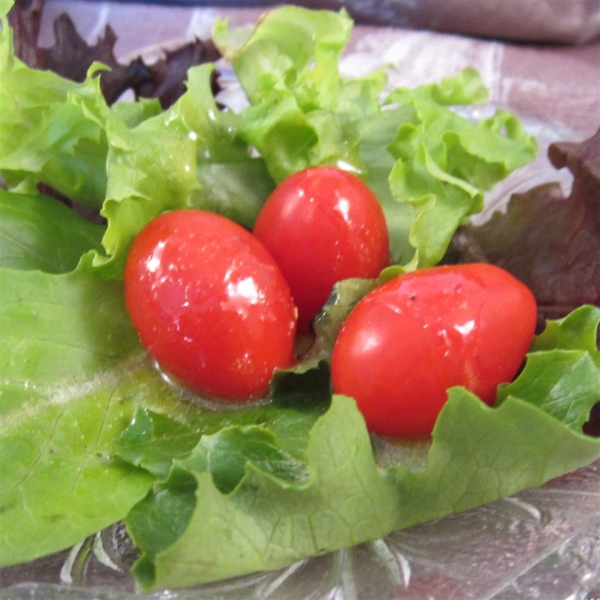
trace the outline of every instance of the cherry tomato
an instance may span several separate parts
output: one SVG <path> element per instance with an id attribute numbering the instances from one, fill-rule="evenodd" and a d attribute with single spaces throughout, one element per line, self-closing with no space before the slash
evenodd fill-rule
<path id="1" fill-rule="evenodd" d="M 362 181 L 350 173 L 334 167 L 312 167 L 294 174 L 281 183 L 267 200 L 256 221 L 253 233 L 261 241 L 274 257 L 289 284 L 299 312 L 298 331 L 305 333 L 309 331 L 310 324 L 327 300 L 335 283 L 343 279 L 354 277 L 376 278 L 389 261 L 389 241 L 385 217 L 375 196 Z"/>
<path id="2" fill-rule="evenodd" d="M 287 283 L 269 253 L 251 233 L 224 217 L 198 210 L 180 210 L 163 214 L 149 223 L 134 240 L 125 267 L 125 296 L 128 312 L 144 346 L 166 372 L 200 395 L 236 401 L 249 399 L 265 393 L 274 370 L 291 365 L 296 325 L 296 312 Z"/>
<path id="3" fill-rule="evenodd" d="M 530 290 L 506 271 L 485 263 L 424 269 L 394 278 L 365 296 L 350 313 L 337 338 L 332 355 L 332 379 L 335 392 L 354 397 L 371 431 L 385 435 L 417 437 L 429 435 L 447 398 L 447 388 L 463 385 L 489 405 L 494 401 L 498 384 L 511 380 L 520 368 L 533 337 L 536 323 L 536 302 Z"/>

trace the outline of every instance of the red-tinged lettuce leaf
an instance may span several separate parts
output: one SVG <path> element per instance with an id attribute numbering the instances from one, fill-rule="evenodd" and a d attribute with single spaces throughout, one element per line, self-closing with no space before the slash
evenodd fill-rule
<path id="1" fill-rule="evenodd" d="M 100 73 L 101 89 L 108 104 L 111 104 L 119 98 L 125 90 L 136 87 L 150 78 L 142 63 L 133 61 L 127 65 L 120 64 L 115 57 L 114 49 L 117 39 L 116 35 L 111 27 L 107 25 L 103 36 L 99 37 L 95 44 L 90 45 L 79 35 L 73 22 L 69 15 L 62 12 L 53 22 L 55 41 L 55 45 L 49 48 L 37 48 L 37 62 L 29 65 L 37 68 L 50 70 L 66 78 L 79 82 L 85 81 L 89 68 L 96 62 L 100 62 L 110 68 Z"/>
<path id="2" fill-rule="evenodd" d="M 297 423 L 282 411 L 277 420 L 278 429 L 275 433 L 268 421 L 261 425 L 234 425 L 202 438 L 186 457 L 178 455 L 167 478 L 155 485 L 151 493 L 131 511 L 126 521 L 130 534 L 143 553 L 133 569 L 139 589 L 147 590 L 187 586 L 255 571 L 279 568 L 298 560 L 387 535 L 390 531 L 464 510 L 519 492 L 591 462 L 600 456 L 600 441 L 582 434 L 581 427 L 596 399 L 591 391 L 600 378 L 600 369 L 586 347 L 600 320 L 600 310 L 584 306 L 541 343 L 546 349 L 530 353 L 531 367 L 527 367 L 499 405 L 491 408 L 463 389 L 453 388 L 434 430 L 432 443 L 411 444 L 408 461 L 402 444 L 390 446 L 378 439 L 374 456 L 372 440 L 352 399 L 335 395 L 328 410 L 308 429 L 304 451 L 290 453 L 286 439 Z M 572 389 L 573 382 L 568 366 L 557 372 L 539 369 L 533 357 L 553 355 L 559 368 L 565 352 L 581 360 L 577 375 L 589 385 Z M 547 390 L 552 390 L 551 400 L 545 400 Z M 179 431 L 181 426 L 173 421 L 173 431 Z M 385 453 L 385 465 L 378 462 Z"/>
<path id="3" fill-rule="evenodd" d="M 3 0 L 0 10 L 0 17 L 4 17 L 8 13 L 9 22 L 15 33 L 15 52 L 26 64 L 33 65 L 37 64 L 38 58 L 38 38 L 40 30 L 43 11 L 45 0 L 15 0 L 14 6 L 12 0 Z"/>
<path id="4" fill-rule="evenodd" d="M 90 45 L 80 36 L 70 16 L 66 13 L 59 14 L 53 23 L 55 44 L 48 48 L 38 46 L 39 29 L 44 6 L 44 0 L 29 2 L 17 0 L 9 14 L 9 21 L 15 33 L 15 51 L 17 56 L 32 68 L 50 70 L 73 81 L 84 82 L 89 69 L 96 61 L 106 65 L 110 69 L 99 74 L 102 92 L 108 104 L 112 104 L 127 90 L 132 89 L 137 97 L 158 98 L 163 107 L 171 106 L 184 92 L 188 69 L 196 65 L 215 61 L 221 56 L 211 40 L 196 40 L 187 43 L 169 52 L 152 64 L 146 64 L 141 57 L 124 64 L 116 59 L 114 52 L 117 37 L 109 24 L 95 43 Z M 216 74 L 213 80 L 213 90 L 216 95 L 219 89 Z"/>
<path id="5" fill-rule="evenodd" d="M 130 70 L 135 64 L 135 68 L 144 72 L 145 76 L 132 84 L 132 88 L 137 98 L 157 98 L 163 108 L 168 108 L 173 104 L 185 93 L 188 70 L 197 65 L 216 62 L 220 58 L 220 54 L 211 40 L 203 40 L 195 39 L 165 53 L 159 60 L 147 65 L 141 57 L 129 65 Z M 218 71 L 213 71 L 211 79 L 211 87 L 213 95 L 217 95 L 221 88 L 218 81 Z"/>
<path id="6" fill-rule="evenodd" d="M 486 223 L 478 227 L 468 227 L 461 233 L 468 238 L 459 243 L 458 260 L 483 259 L 505 268 L 530 287 L 537 299 L 540 321 L 562 317 L 583 304 L 600 305 L 600 131 L 591 138 L 581 143 L 555 143 L 550 146 L 548 154 L 552 164 L 558 168 L 568 167 L 575 177 L 569 197 L 564 197 L 559 185 L 551 183 L 534 188 L 528 192 L 512 195 L 505 214 L 497 213 Z"/>

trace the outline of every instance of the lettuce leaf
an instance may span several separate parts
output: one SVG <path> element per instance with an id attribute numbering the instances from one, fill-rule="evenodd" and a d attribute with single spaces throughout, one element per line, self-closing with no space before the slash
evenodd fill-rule
<path id="1" fill-rule="evenodd" d="M 286 385 L 281 379 L 297 376 L 288 373 L 279 377 L 276 386 L 275 401 L 265 405 L 240 406 L 233 410 L 217 410 L 213 407 L 195 403 L 192 412 L 183 420 L 174 420 L 174 415 L 157 412 L 144 407 L 137 410 L 130 424 L 120 437 L 115 455 L 127 462 L 144 468 L 160 479 L 166 479 L 174 460 L 186 458 L 203 437 L 215 435 L 223 428 L 237 427 L 242 428 L 260 426 L 280 438 L 279 446 L 283 453 L 298 459 L 305 453 L 308 432 L 318 418 L 327 408 L 330 402 L 328 370 L 315 369 L 308 375 L 302 376 L 303 382 L 294 381 L 293 396 L 286 392 Z M 235 455 L 231 460 L 238 461 Z"/>
<path id="2" fill-rule="evenodd" d="M 0 0 L 0 18 L 4 18 L 8 13 L 13 4 L 13 0 Z"/>
<path id="3" fill-rule="evenodd" d="M 410 461 L 403 454 L 373 453 L 373 445 L 352 399 L 330 396 L 327 364 L 279 373 L 273 384 L 273 403 L 217 412 L 167 384 L 146 360 L 124 309 L 121 283 L 101 279 L 81 268 L 60 276 L 35 270 L 46 258 L 33 253 L 27 270 L 0 268 L 0 284 L 5 292 L 0 310 L 3 337 L 0 341 L 0 490 L 0 565 L 27 561 L 67 547 L 122 518 L 144 554 L 134 570 L 140 588 L 149 589 L 207 581 L 259 569 L 275 568 L 297 559 L 379 537 L 396 528 L 431 519 L 506 495 L 591 462 L 599 455 L 599 441 L 581 434 L 581 426 L 597 399 L 600 359 L 595 340 L 600 314 L 597 308 L 583 307 L 562 321 L 552 322 L 535 341 L 522 376 L 501 391 L 499 408 L 489 408 L 463 390 L 454 390 L 434 432 L 433 444 L 411 449 Z M 345 311 L 373 282 L 351 281 L 340 287 L 339 296 L 321 327 L 334 330 Z M 239 555 L 231 556 L 231 547 L 239 548 Z M 23 216 L 36 221 L 33 211 Z M 201 534 L 207 545 L 196 543 Z"/>
<path id="4" fill-rule="evenodd" d="M 285 407 L 255 406 L 236 411 L 218 411 L 197 405 L 190 396 L 166 383 L 147 359 L 124 307 L 122 283 L 101 279 L 81 266 L 73 271 L 79 257 L 70 250 L 85 252 L 99 239 L 97 228 L 89 222 L 90 234 L 75 225 L 81 219 L 53 199 L 23 196 L 0 190 L 7 206 L 6 225 L 13 253 L 3 261 L 17 263 L 21 270 L 0 265 L 0 287 L 3 291 L 0 307 L 0 478 L 0 565 L 8 565 L 28 561 L 72 546 L 97 531 L 125 517 L 129 510 L 146 495 L 156 476 L 166 474 L 179 450 L 185 457 L 204 433 L 212 434 L 233 423 L 244 426 L 266 424 L 277 432 L 280 414 L 284 411 L 295 424 L 294 434 L 288 437 L 286 452 L 299 455 L 304 447 L 307 431 L 327 405 L 328 395 L 318 394 L 315 401 L 296 406 L 293 395 L 285 391 L 285 381 L 280 382 Z M 154 456 L 138 462 L 136 448 L 151 438 Z M 167 419 L 170 427 L 161 438 L 161 419 Z M 122 434 L 134 422 L 136 438 Z M 172 430 L 173 419 L 180 424 L 175 437 Z M 317 381 L 329 381 L 327 372 Z M 47 230 L 40 224 L 57 225 Z"/>
<path id="5" fill-rule="evenodd" d="M 35 271 L 22 271 L 0 268 L 0 285 L 3 291 L 0 307 L 0 396 L 0 564 L 11 564 L 29 560 L 73 545 L 86 536 L 125 516 L 130 507 L 143 497 L 152 481 L 148 475 L 109 458 L 115 434 L 130 421 L 137 398 L 143 391 L 136 380 L 129 361 L 140 358 L 141 350 L 123 307 L 121 284 L 107 283 L 85 274 L 52 275 Z"/>
<path id="6" fill-rule="evenodd" d="M 14 57 L 10 27 L 2 30 L 0 73 L 0 170 L 11 189 L 32 195 L 40 182 L 69 198 L 100 210 L 109 222 L 101 252 L 89 265 L 103 270 L 105 276 L 121 278 L 124 256 L 133 238 L 145 223 L 167 209 L 194 207 L 220 212 L 249 228 L 275 184 L 293 172 L 310 165 L 334 164 L 357 172 L 377 194 L 388 220 L 393 260 L 411 269 L 434 264 L 442 257 L 456 228 L 466 217 L 481 210 L 483 193 L 515 168 L 535 157 L 535 141 L 525 133 L 516 118 L 503 111 L 476 124 L 456 114 L 453 105 L 485 102 L 487 93 L 478 74 L 471 68 L 438 84 L 425 85 L 414 90 L 398 89 L 385 96 L 385 69 L 363 78 L 346 78 L 339 73 L 339 59 L 351 35 L 352 23 L 345 12 L 314 11 L 290 6 L 267 12 L 252 31 L 230 29 L 218 21 L 213 32 L 218 49 L 233 61 L 236 74 L 248 97 L 249 105 L 238 113 L 218 108 L 213 97 L 211 63 L 193 68 L 188 72 L 187 91 L 166 111 L 137 113 L 106 106 L 97 77 L 100 67 L 93 64 L 84 83 L 70 82 L 50 72 L 30 69 Z"/>
<path id="7" fill-rule="evenodd" d="M 485 102 L 488 95 L 477 72 L 471 68 L 438 84 L 425 85 L 412 90 L 400 88 L 382 97 L 386 82 L 384 69 L 364 78 L 349 78 L 341 75 L 338 68 L 339 58 L 350 37 L 352 23 L 345 12 L 312 11 L 288 5 L 267 13 L 250 32 L 246 28 L 230 29 L 224 21 L 216 22 L 213 34 L 217 47 L 233 64 L 237 78 L 246 92 L 250 106 L 242 112 L 239 136 L 259 151 L 275 181 L 279 182 L 293 172 L 312 165 L 333 164 L 356 171 L 376 193 L 387 216 L 393 259 L 412 268 L 435 264 L 441 259 L 456 228 L 468 216 L 480 211 L 483 206 L 483 193 L 517 167 L 533 159 L 536 152 L 536 141 L 525 133 L 517 118 L 504 111 L 498 111 L 490 118 L 474 123 L 458 115 L 451 107 Z"/>
<path id="8" fill-rule="evenodd" d="M 69 198 L 87 206 L 100 208 L 104 199 L 106 184 L 105 162 L 107 151 L 107 143 L 103 127 L 107 108 L 100 91 L 98 79 L 94 77 L 100 66 L 93 65 L 85 82 L 80 84 L 69 81 L 50 71 L 40 71 L 28 68 L 14 55 L 12 30 L 4 19 L 0 33 L 0 153 L 0 170 L 5 181 L 13 190 L 34 195 L 38 184 L 43 183 Z"/>
<path id="9" fill-rule="evenodd" d="M 220 111 L 215 102 L 211 85 L 214 64 L 206 64 L 188 71 L 187 92 L 166 111 L 157 111 L 157 104 L 149 102 L 108 107 L 102 95 L 97 75 L 100 65 L 92 65 L 85 82 L 77 83 L 60 77 L 54 73 L 29 68 L 14 56 L 11 28 L 5 24 L 0 36 L 0 171 L 10 190 L 34 196 L 40 183 L 69 199 L 100 211 L 108 223 L 100 251 L 96 250 L 85 263 L 88 269 L 100 269 L 104 277 L 121 278 L 126 253 L 133 238 L 147 222 L 165 210 L 196 207 L 221 213 L 248 227 L 252 225 L 262 205 L 274 186 L 261 158 L 253 156 L 250 147 L 236 137 L 238 115 L 230 111 Z"/>
<path id="10" fill-rule="evenodd" d="M 278 444 L 273 436 L 257 430 L 224 430 L 203 444 L 209 444 L 211 457 L 235 435 L 246 440 L 252 436 L 254 443 L 262 442 L 261 452 L 250 457 L 247 445 L 237 444 L 237 450 L 245 457 L 243 477 L 230 493 L 221 491 L 214 482 L 231 476 L 231 464 L 213 465 L 212 472 L 202 468 L 207 461 L 201 459 L 206 450 L 198 446 L 186 461 L 177 462 L 166 482 L 156 487 L 151 495 L 130 513 L 127 523 L 134 540 L 145 553 L 136 566 L 134 572 L 142 589 L 185 586 L 253 571 L 281 567 L 301 557 L 319 555 L 335 548 L 384 535 L 393 526 L 394 484 L 382 478 L 376 468 L 368 436 L 361 417 L 349 399 L 334 399 L 332 406 L 310 431 L 306 455 L 308 474 L 293 461 L 279 459 L 280 470 L 264 469 L 262 458 L 268 461 Z M 169 537 L 171 531 L 160 525 L 172 502 L 184 503 L 190 508 L 178 515 L 178 530 L 182 533 L 174 540 Z M 194 486 L 180 485 L 187 472 L 191 475 Z M 149 531 L 148 515 L 158 526 Z"/>
<path id="11" fill-rule="evenodd" d="M 151 116 L 130 128 L 112 113 L 108 119 L 106 128 L 109 144 L 106 170 L 108 179 L 106 198 L 101 212 L 109 224 L 103 241 L 107 257 L 97 256 L 93 264 L 112 276 L 120 277 L 129 244 L 144 225 L 163 211 L 185 208 L 198 208 L 222 214 L 248 227 L 252 225 L 263 203 L 274 187 L 260 158 L 251 156 L 249 149 L 235 138 L 237 115 L 232 112 L 220 112 L 212 95 L 211 80 L 213 65 L 207 64 L 191 69 L 188 74 L 187 91 L 169 110 Z"/>
<path id="12" fill-rule="evenodd" d="M 91 250 L 101 251 L 101 240 L 104 233 L 104 227 L 93 223 L 79 215 L 62 203 L 42 195 L 27 196 L 14 194 L 0 188 L 0 266 L 23 270 L 38 269 L 51 273 L 64 273 L 75 269 L 82 255 Z"/>
<path id="13" fill-rule="evenodd" d="M 4 291 L 0 311 L 0 436 L 0 565 L 28 561 L 73 545 L 99 530 L 125 517 L 131 508 L 146 495 L 157 474 L 166 473 L 180 451 L 184 457 L 205 433 L 212 434 L 234 423 L 244 426 L 266 426 L 278 433 L 283 414 L 295 430 L 286 440 L 285 454 L 300 455 L 304 447 L 307 432 L 327 405 L 321 393 L 312 404 L 304 396 L 302 407 L 289 398 L 281 405 L 248 407 L 234 411 L 219 411 L 199 405 L 188 395 L 166 383 L 147 360 L 124 308 L 122 285 L 79 270 L 62 275 L 0 268 L 0 284 Z M 146 448 L 150 443 L 151 455 L 138 460 L 138 448 Z M 169 428 L 160 425 L 168 417 Z M 131 422 L 133 430 L 123 434 Z"/>

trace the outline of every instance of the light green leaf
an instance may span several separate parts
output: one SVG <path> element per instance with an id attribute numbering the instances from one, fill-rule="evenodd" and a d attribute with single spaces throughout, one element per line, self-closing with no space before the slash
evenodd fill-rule
<path id="1" fill-rule="evenodd" d="M 50 71 L 34 70 L 24 65 L 14 54 L 12 29 L 6 25 L 0 31 L 0 171 L 10 189 L 34 195 L 37 183 L 44 183 L 71 199 L 98 209 L 103 202 L 106 185 L 105 165 L 107 148 L 104 130 L 104 121 L 109 110 L 100 91 L 99 79 L 95 75 L 100 67 L 94 64 L 83 84 L 65 79 Z"/>
<path id="2" fill-rule="evenodd" d="M 393 260 L 412 268 L 433 265 L 441 259 L 457 227 L 469 216 L 483 210 L 483 193 L 518 167 L 532 160 L 536 153 L 535 140 L 526 134 L 517 118 L 502 110 L 476 124 L 461 116 L 451 107 L 484 102 L 488 94 L 478 73 L 470 68 L 439 83 L 420 86 L 412 90 L 401 88 L 392 91 L 386 99 L 380 99 L 386 82 L 384 69 L 364 78 L 345 78 L 339 74 L 339 58 L 349 38 L 351 23 L 346 14 L 310 10 L 297 7 L 283 7 L 266 13 L 252 32 L 231 30 L 222 21 L 215 27 L 215 39 L 222 52 L 231 59 L 237 76 L 251 104 L 241 112 L 239 136 L 260 152 L 273 179 L 278 182 L 296 171 L 313 165 L 334 164 L 356 172 L 376 193 L 387 219 Z"/>
<path id="3" fill-rule="evenodd" d="M 12 7 L 13 3 L 14 5 L 14 0 L 0 0 L 0 18 L 4 18 L 8 13 Z"/>
<path id="4" fill-rule="evenodd" d="M 546 352 L 537 352 L 529 356 L 524 371 L 515 381 L 501 388 L 499 392 L 499 402 L 505 401 L 508 397 L 513 396 L 525 399 L 560 419 L 564 423 L 580 431 L 583 425 L 588 419 L 590 409 L 596 402 L 600 402 L 600 368 L 594 362 L 589 353 L 582 351 L 555 350 Z"/>
<path id="5" fill-rule="evenodd" d="M 53 276 L 31 271 L 14 271 L 2 268 L 0 272 L 0 287 L 3 291 L 0 307 L 0 465 L 0 564 L 9 564 L 29 560 L 69 546 L 125 515 L 131 505 L 142 497 L 150 482 L 147 475 L 123 464 L 115 464 L 108 455 L 115 434 L 128 423 L 132 415 L 130 402 L 120 402 L 114 391 L 131 377 L 121 362 L 141 353 L 137 338 L 128 323 L 122 304 L 122 290 L 119 284 L 99 285 L 96 279 L 80 274 Z"/>
<path id="6" fill-rule="evenodd" d="M 214 484 L 215 473 L 190 469 L 197 485 L 194 511 L 185 525 L 179 518 L 177 528 L 183 534 L 172 544 L 162 542 L 169 536 L 162 513 L 152 521 L 159 526 L 154 528 L 152 538 L 147 534 L 148 515 L 170 505 L 163 497 L 178 498 L 183 494 L 178 484 L 182 476 L 156 489 L 154 494 L 133 510 L 127 520 L 132 535 L 145 553 L 135 571 L 142 589 L 179 587 L 253 571 L 281 567 L 302 557 L 318 555 L 337 547 L 357 543 L 372 536 L 379 537 L 391 529 L 395 514 L 389 509 L 395 505 L 394 483 L 382 477 L 376 467 L 364 423 L 352 400 L 338 398 L 310 432 L 307 451 L 308 481 L 301 468 L 297 473 L 292 469 L 293 480 L 260 469 L 259 463 L 247 462 L 245 478 L 231 494 L 222 494 Z M 187 503 L 192 500 L 187 489 Z"/>
<path id="7" fill-rule="evenodd" d="M 88 251 L 100 249 L 104 228 L 85 219 L 63 204 L 53 199 L 41 195 L 33 196 L 18 195 L 0 189 L 0 266 L 16 269 L 37 269 L 51 273 L 61 273 L 75 269 L 81 256 Z"/>
<path id="8" fill-rule="evenodd" d="M 244 427 L 227 427 L 222 429 L 215 435 L 202 437 L 199 444 L 185 460 L 175 463 L 178 469 L 200 472 L 206 471 L 212 473 L 215 486 L 223 493 L 230 493 L 238 486 L 244 477 L 247 462 L 251 462 L 260 471 L 276 479 L 292 483 L 306 478 L 306 471 L 303 463 L 281 449 L 272 433 L 258 426 Z"/>
<path id="9" fill-rule="evenodd" d="M 5 382 L 0 388 L 4 407 L 9 413 L 0 415 L 0 458 L 3 466 L 0 473 L 0 565 L 20 563 L 70 547 L 86 537 L 124 517 L 132 506 L 144 496 L 153 479 L 149 475 L 126 464 L 111 460 L 110 453 L 117 433 L 126 426 L 132 416 L 132 401 L 126 398 L 135 390 L 125 388 L 130 374 L 110 372 L 94 380 L 53 386 L 26 381 L 19 385 Z"/>
<path id="10" fill-rule="evenodd" d="M 403 503 L 395 527 L 402 528 L 464 510 L 499 499 L 530 487 L 536 487 L 553 478 L 592 462 L 600 456 L 600 441 L 577 432 L 536 407 L 518 398 L 510 397 L 498 407 L 491 408 L 463 389 L 455 388 L 449 391 L 449 400 L 444 407 L 434 429 L 433 440 L 425 468 L 418 472 L 411 472 L 400 465 L 389 469 L 398 479 L 398 491 Z"/>
<path id="11" fill-rule="evenodd" d="M 582 426 L 588 419 L 591 407 L 600 400 L 600 352 L 597 345 L 597 332 L 600 321 L 600 308 L 586 305 L 577 309 L 561 320 L 549 321 L 544 332 L 535 338 L 524 369 L 515 381 L 500 387 L 497 402 L 500 403 L 510 396 L 516 396 L 542 408 L 576 430 L 581 431 Z"/>
<path id="12" fill-rule="evenodd" d="M 397 125 L 388 144 L 389 150 L 396 160 L 389 177 L 390 192 L 397 203 L 411 203 L 415 209 L 412 215 L 404 215 L 404 231 L 409 227 L 408 240 L 416 251 L 408 262 L 405 258 L 405 251 L 392 237 L 392 250 L 414 268 L 434 265 L 441 259 L 455 230 L 465 218 L 481 211 L 483 207 L 483 192 L 490 189 L 516 168 L 528 163 L 535 157 L 537 148 L 535 139 L 527 134 L 516 117 L 505 111 L 498 111 L 490 118 L 474 122 L 460 116 L 445 105 L 470 104 L 483 101 L 486 93 L 478 73 L 473 69 L 466 69 L 457 76 L 448 78 L 438 84 L 426 85 L 410 90 L 403 88 L 392 91 L 387 101 L 392 105 L 413 109 L 409 120 Z"/>
<path id="13" fill-rule="evenodd" d="M 570 350 L 585 349 L 600 367 L 600 353 L 597 340 L 597 333 L 600 322 L 600 307 L 585 305 L 573 311 L 563 319 L 548 321 L 545 330 L 533 340 L 532 351 L 538 351 L 560 349 Z"/>
<path id="14" fill-rule="evenodd" d="M 249 148 L 235 137 L 237 116 L 233 113 L 219 111 L 212 94 L 210 80 L 213 65 L 205 64 L 190 70 L 188 74 L 187 91 L 168 111 L 146 118 L 131 129 L 113 115 L 107 120 L 107 133 L 109 148 L 107 164 L 108 186 L 102 213 L 108 220 L 108 228 L 103 240 L 107 256 L 97 256 L 93 264 L 112 277 L 120 277 L 129 245 L 145 224 L 163 212 L 185 208 L 198 208 L 222 214 L 248 227 L 252 226 L 260 208 L 274 187 L 261 159 L 251 156 Z"/>
<path id="15" fill-rule="evenodd" d="M 263 430 L 231 428 L 201 441 L 188 460 L 176 462 L 167 482 L 156 485 L 152 493 L 133 509 L 126 521 L 130 532 L 143 554 L 133 570 L 141 590 L 188 586 L 260 570 L 280 568 L 301 559 L 384 536 L 393 530 L 465 510 L 506 496 L 592 462 L 600 453 L 600 441 L 576 432 L 533 405 L 512 397 L 498 408 L 491 408 L 464 390 L 453 390 L 434 431 L 433 443 L 420 446 L 422 468 L 414 470 L 400 463 L 381 469 L 374 462 L 371 441 L 352 399 L 334 396 L 331 407 L 310 430 L 303 466 L 277 449 L 276 439 Z M 173 514 L 175 506 L 184 506 L 186 510 Z"/>

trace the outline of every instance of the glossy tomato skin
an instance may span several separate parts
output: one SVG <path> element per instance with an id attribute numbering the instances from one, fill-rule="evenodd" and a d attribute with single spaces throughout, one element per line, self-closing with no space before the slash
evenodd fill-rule
<path id="1" fill-rule="evenodd" d="M 519 369 L 534 335 L 537 311 L 534 296 L 526 286 L 502 269 L 487 264 L 465 264 L 424 269 L 394 278 L 364 297 L 349 315 L 337 338 L 332 355 L 332 379 L 335 392 L 354 397 L 370 431 L 389 436 L 418 437 L 430 435 L 438 415 L 447 399 L 447 388 L 463 385 L 489 405 L 494 401 L 498 384 L 512 380 Z"/>
<path id="2" fill-rule="evenodd" d="M 353 174 L 334 167 L 312 167 L 294 174 L 281 183 L 267 200 L 258 217 L 253 232 L 275 258 L 289 284 L 299 312 L 298 330 L 307 333 L 312 321 L 327 300 L 335 283 L 346 278 L 357 277 L 372 278 L 378 276 L 389 260 L 389 240 L 385 218 L 379 202 L 367 186 Z"/>
<path id="3" fill-rule="evenodd" d="M 198 210 L 180 210 L 163 214 L 152 221 L 141 231 L 132 244 L 125 268 L 125 296 L 127 309 L 143 344 L 164 370 L 192 390 L 205 397 L 237 401 L 252 399 L 265 393 L 274 370 L 291 365 L 296 325 L 296 312 L 287 283 L 270 255 L 251 233 L 224 217 Z"/>

